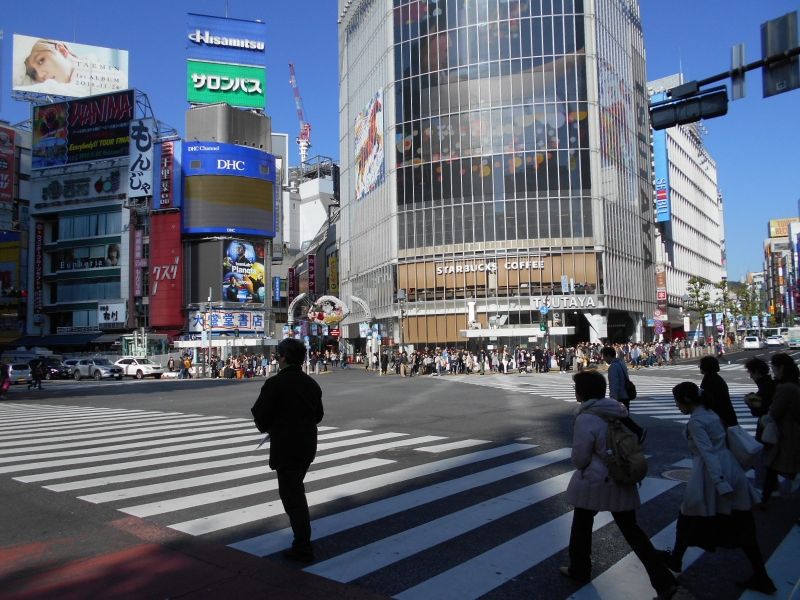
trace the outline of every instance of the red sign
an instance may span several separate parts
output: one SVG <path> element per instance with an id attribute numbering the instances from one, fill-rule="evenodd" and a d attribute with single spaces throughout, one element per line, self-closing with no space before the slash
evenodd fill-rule
<path id="1" fill-rule="evenodd" d="M 660 290 L 657 290 L 657 300 L 667 300 L 667 291 L 662 289 L 658 289 Z"/>
<path id="2" fill-rule="evenodd" d="M 0 127 L 0 201 L 13 201 L 13 192 L 15 177 L 15 130 L 4 127 Z"/>
<path id="3" fill-rule="evenodd" d="M 151 215 L 149 269 L 149 286 L 150 326 L 155 327 L 173 328 L 184 326 L 183 305 L 183 287 L 181 230 L 180 213 L 160 213 Z"/>
<path id="4" fill-rule="evenodd" d="M 329 334 L 331 337 L 338 338 L 340 337 L 340 329 L 338 328 L 332 328 L 329 330 Z"/>

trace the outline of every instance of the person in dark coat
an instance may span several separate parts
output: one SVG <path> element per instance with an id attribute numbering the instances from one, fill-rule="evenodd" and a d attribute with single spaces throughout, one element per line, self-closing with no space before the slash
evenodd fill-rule
<path id="1" fill-rule="evenodd" d="M 748 405 L 751 415 L 758 418 L 756 433 L 756 440 L 761 441 L 763 426 L 761 422 L 761 417 L 769 413 L 769 411 L 775 391 L 776 385 L 769 372 L 769 367 L 766 362 L 759 358 L 755 357 L 744 363 L 749 376 L 757 386 L 757 392 L 748 394 L 744 398 L 745 403 Z"/>
<path id="2" fill-rule="evenodd" d="M 726 383 L 719 374 L 720 368 L 717 358 L 713 356 L 704 356 L 699 363 L 700 370 L 703 375 L 700 387 L 704 405 L 718 415 L 725 428 L 738 425 L 738 420 L 733 408 L 728 387 Z"/>
<path id="3" fill-rule="evenodd" d="M 288 338 L 281 341 L 277 347 L 279 373 L 265 381 L 258 398 L 251 410 L 256 426 L 260 432 L 269 434 L 270 442 L 269 467 L 277 472 L 278 492 L 293 530 L 294 540 L 291 547 L 283 552 L 283 558 L 308 563 L 314 561 L 309 512 L 303 480 L 315 457 L 317 446 L 317 425 L 324 416 L 321 389 L 314 379 L 304 373 L 301 368 L 306 352 L 305 346 L 300 340 Z"/>

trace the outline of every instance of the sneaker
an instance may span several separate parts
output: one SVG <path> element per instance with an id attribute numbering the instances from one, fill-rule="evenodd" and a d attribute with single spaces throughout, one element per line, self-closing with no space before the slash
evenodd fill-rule
<path id="1" fill-rule="evenodd" d="M 294 548 L 290 548 L 282 552 L 282 557 L 287 560 L 309 564 L 314 561 L 314 555 L 313 550 L 309 550 L 305 551 Z"/>
<path id="2" fill-rule="evenodd" d="M 751 590 L 770 595 L 774 594 L 777 590 L 772 580 L 766 575 L 762 577 L 754 575 L 748 580 L 736 582 L 736 585 L 742 588 Z"/>
<path id="3" fill-rule="evenodd" d="M 592 579 L 588 576 L 580 576 L 576 574 L 571 571 L 570 567 L 566 566 L 559 567 L 559 572 L 564 576 L 579 582 L 582 583 L 588 583 Z"/>

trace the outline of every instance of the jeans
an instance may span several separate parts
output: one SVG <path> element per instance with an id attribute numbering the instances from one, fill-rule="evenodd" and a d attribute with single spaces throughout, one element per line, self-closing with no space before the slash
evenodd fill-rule
<path id="1" fill-rule="evenodd" d="M 637 524 L 634 510 L 611 513 L 626 541 L 645 568 L 649 577 L 651 584 L 659 593 L 676 584 L 675 578 L 661 561 L 648 537 Z M 591 577 L 591 548 L 593 520 L 598 511 L 579 508 L 574 509 L 569 545 L 570 571 L 578 577 L 587 578 Z"/>
<path id="2" fill-rule="evenodd" d="M 308 465 L 304 468 L 294 469 L 276 469 L 279 495 L 286 513 L 289 518 L 294 537 L 292 548 L 301 551 L 307 552 L 312 551 L 311 540 L 310 516 L 303 481 L 308 469 Z"/>

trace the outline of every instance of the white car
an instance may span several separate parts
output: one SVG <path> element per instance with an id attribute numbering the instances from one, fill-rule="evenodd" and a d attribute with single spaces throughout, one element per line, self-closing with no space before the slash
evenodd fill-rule
<path id="1" fill-rule="evenodd" d="M 785 342 L 783 336 L 779 335 L 772 335 L 767 338 L 766 343 L 767 346 L 783 346 Z"/>
<path id="2" fill-rule="evenodd" d="M 134 377 L 137 379 L 142 379 L 145 377 L 153 377 L 157 379 L 161 377 L 164 371 L 162 365 L 150 361 L 149 359 L 140 357 L 124 357 L 115 362 L 115 365 L 122 368 L 124 375 Z"/>
<path id="3" fill-rule="evenodd" d="M 763 343 L 758 336 L 746 336 L 743 341 L 742 345 L 742 349 L 746 350 L 749 349 L 759 349 L 763 348 Z"/>

